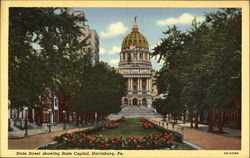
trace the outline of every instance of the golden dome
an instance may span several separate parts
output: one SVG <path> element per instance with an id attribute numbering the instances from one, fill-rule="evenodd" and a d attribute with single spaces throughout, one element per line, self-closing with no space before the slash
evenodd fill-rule
<path id="1" fill-rule="evenodd" d="M 136 16 L 135 19 L 133 26 L 132 24 L 132 32 L 127 35 L 124 39 L 122 43 L 122 49 L 129 48 L 130 48 L 131 45 L 133 45 L 137 48 L 148 48 L 146 49 L 150 48 L 148 46 L 148 42 L 146 38 L 147 37 L 145 37 L 139 32 L 138 31 L 139 29 L 136 23 Z"/>

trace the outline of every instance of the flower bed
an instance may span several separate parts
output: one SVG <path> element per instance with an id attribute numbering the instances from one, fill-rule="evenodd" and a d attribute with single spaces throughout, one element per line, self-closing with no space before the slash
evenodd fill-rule
<path id="1" fill-rule="evenodd" d="M 150 123 L 147 122 L 143 123 L 143 127 L 146 129 L 152 129 L 153 127 L 154 126 Z"/>
<path id="2" fill-rule="evenodd" d="M 54 137 L 54 139 L 57 143 L 46 146 L 48 147 L 43 147 L 43 149 L 110 149 L 125 150 L 132 149 L 136 150 L 139 149 L 143 150 L 156 149 L 162 149 L 167 148 L 176 149 L 182 142 L 182 135 L 176 132 L 165 129 L 159 126 L 154 124 L 148 120 L 141 118 L 141 122 L 136 119 L 129 119 L 125 122 L 120 123 L 121 128 L 112 129 L 114 130 L 107 129 L 103 126 L 93 128 L 68 134 L 63 134 L 59 136 Z M 142 123 L 150 123 L 153 125 L 153 129 L 146 129 L 138 126 Z M 126 131 L 129 133 L 133 132 L 138 133 L 137 135 L 129 134 L 124 134 L 124 124 L 126 124 L 126 129 L 130 128 L 134 129 Z M 117 130 L 122 132 L 120 134 Z M 134 125 L 137 128 L 133 128 Z M 139 129 L 142 132 L 138 132 Z M 104 130 L 104 132 L 100 131 Z M 110 135 L 108 134 L 113 133 Z M 153 131 L 156 130 L 156 132 Z M 112 134 L 117 133 L 118 134 Z"/>
<path id="3" fill-rule="evenodd" d="M 60 140 L 58 143 L 64 144 L 65 147 L 75 149 L 154 149 L 171 148 L 175 139 L 175 137 L 171 134 L 173 133 L 166 133 L 150 134 L 142 136 L 139 137 L 139 136 L 127 138 L 119 137 L 110 137 L 108 136 L 104 137 L 101 135 L 88 135 L 84 133 L 80 133 L 64 134 L 60 136 L 62 138 L 58 139 L 54 139 L 55 141 Z"/>
<path id="4" fill-rule="evenodd" d="M 148 122 L 146 119 L 142 118 L 140 118 L 140 120 L 143 124 L 143 127 L 146 129 L 152 129 L 154 127 L 152 123 Z"/>
<path id="5" fill-rule="evenodd" d="M 119 127 L 119 123 L 113 122 L 111 123 L 109 123 L 104 126 L 106 128 L 111 129 Z"/>

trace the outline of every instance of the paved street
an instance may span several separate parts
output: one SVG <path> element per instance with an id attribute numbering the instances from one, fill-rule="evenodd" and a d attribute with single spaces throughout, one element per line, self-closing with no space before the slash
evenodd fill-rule
<path id="1" fill-rule="evenodd" d="M 200 147 L 206 150 L 240 150 L 241 148 L 241 140 L 237 138 L 233 138 L 233 136 L 227 136 L 216 134 L 206 132 L 207 126 L 202 124 L 200 129 L 188 128 L 190 126 L 187 122 L 187 124 L 179 124 L 179 126 L 175 126 L 174 129 L 176 131 L 180 132 L 180 133 L 184 132 L 184 140 Z M 231 135 L 239 134 L 239 130 L 232 130 L 231 128 L 230 132 L 234 132 Z M 169 129 L 173 130 L 172 125 L 169 124 L 168 127 L 164 122 L 164 127 Z M 151 120 L 158 122 L 163 119 L 161 118 L 152 118 Z M 162 120 L 160 123 L 161 127 L 162 125 Z M 182 131 L 182 127 L 184 127 L 184 131 Z"/>

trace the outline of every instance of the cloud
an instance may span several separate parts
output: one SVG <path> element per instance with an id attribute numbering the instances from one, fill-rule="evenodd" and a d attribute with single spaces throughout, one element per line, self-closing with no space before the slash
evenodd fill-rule
<path id="1" fill-rule="evenodd" d="M 183 13 L 182 15 L 177 18 L 168 18 L 164 20 L 159 20 L 155 23 L 157 24 L 155 25 L 162 26 L 177 24 L 182 24 L 184 25 L 191 24 L 193 20 L 195 17 L 194 15 L 187 13 Z M 202 17 L 196 17 L 197 22 L 205 21 L 204 20 L 204 18 Z"/>
<path id="2" fill-rule="evenodd" d="M 115 59 L 112 59 L 108 62 L 112 65 L 118 65 L 119 61 L 119 58 L 113 58 Z"/>
<path id="3" fill-rule="evenodd" d="M 108 51 L 108 54 L 112 54 L 119 53 L 121 51 L 121 47 L 115 46 L 114 47 L 113 45 L 112 50 Z"/>
<path id="4" fill-rule="evenodd" d="M 100 52 L 98 52 L 102 55 L 107 53 L 107 50 L 103 48 L 100 48 Z"/>
<path id="5" fill-rule="evenodd" d="M 122 22 L 117 22 L 115 23 L 114 23 L 110 25 L 109 26 L 107 30 L 107 32 L 101 31 L 100 33 L 100 37 L 104 39 L 108 39 L 111 38 L 124 34 L 128 29 L 128 28 L 124 26 Z"/>
<path id="6" fill-rule="evenodd" d="M 107 54 L 111 55 L 114 54 L 118 53 L 117 54 L 121 51 L 121 47 L 116 46 L 112 46 L 112 49 L 111 50 L 107 50 L 104 48 L 100 48 L 100 54 L 102 55 Z"/>

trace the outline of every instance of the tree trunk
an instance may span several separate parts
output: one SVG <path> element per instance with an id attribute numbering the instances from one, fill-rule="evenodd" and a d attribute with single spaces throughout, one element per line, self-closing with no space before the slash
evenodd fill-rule
<path id="1" fill-rule="evenodd" d="M 195 118 L 195 128 L 198 129 L 198 123 L 199 109 L 199 105 L 196 105 L 196 109 Z"/>
<path id="2" fill-rule="evenodd" d="M 76 119 L 76 125 L 79 126 L 79 112 L 75 113 L 77 114 Z"/>
<path id="3" fill-rule="evenodd" d="M 166 114 L 164 114 L 163 117 L 163 121 L 166 121 Z"/>
<path id="4" fill-rule="evenodd" d="M 213 132 L 214 131 L 213 128 L 213 121 L 212 114 L 212 110 L 210 107 L 208 114 L 208 132 Z"/>
<path id="5" fill-rule="evenodd" d="M 219 112 L 219 133 L 223 133 L 223 115 L 222 117 L 223 112 Z"/>
<path id="6" fill-rule="evenodd" d="M 183 124 L 187 123 L 186 122 L 186 111 L 184 111 L 183 120 Z"/>
<path id="7" fill-rule="evenodd" d="M 191 111 L 190 118 L 190 127 L 193 128 L 193 111 Z"/>

